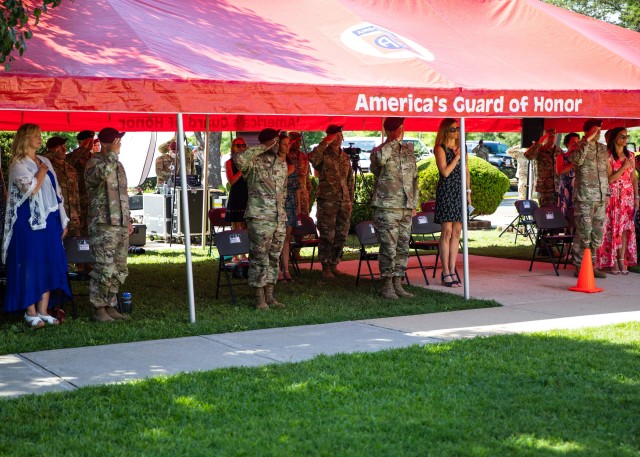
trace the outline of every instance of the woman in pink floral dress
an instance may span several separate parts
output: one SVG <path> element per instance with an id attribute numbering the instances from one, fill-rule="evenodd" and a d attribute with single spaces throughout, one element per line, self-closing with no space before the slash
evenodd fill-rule
<path id="1" fill-rule="evenodd" d="M 598 249 L 596 259 L 596 269 L 611 268 L 611 274 L 628 274 L 628 266 L 637 264 L 637 253 L 634 223 L 634 212 L 638 211 L 639 202 L 638 189 L 638 181 L 636 173 L 633 153 L 628 151 L 627 146 L 628 135 L 626 128 L 618 127 L 610 131 L 607 144 L 609 153 L 608 166 L 608 172 L 611 198 L 607 206 L 602 246 Z"/>

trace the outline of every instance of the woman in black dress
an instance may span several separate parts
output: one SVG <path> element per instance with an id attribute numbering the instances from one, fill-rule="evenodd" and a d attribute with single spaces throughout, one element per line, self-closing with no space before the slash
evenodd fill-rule
<path id="1" fill-rule="evenodd" d="M 437 166 L 440 174 L 436 192 L 435 222 L 441 224 L 441 235 L 439 243 L 443 269 L 441 276 L 442 284 L 448 287 L 462 287 L 456 275 L 456 263 L 462 226 L 461 173 L 460 129 L 456 120 L 448 117 L 442 121 L 439 127 L 435 142 L 434 152 Z M 471 184 L 469 170 L 466 166 L 467 187 Z M 470 205 L 470 189 L 467 188 L 467 200 Z"/>
<path id="2" fill-rule="evenodd" d="M 227 222 L 231 222 L 232 228 L 236 230 L 246 229 L 245 213 L 248 197 L 248 191 L 247 184 L 241 173 L 236 167 L 231 157 L 225 164 L 226 177 L 230 185 L 230 189 L 225 218 Z M 231 155 L 244 153 L 246 149 L 247 145 L 244 139 L 240 137 L 236 137 L 232 142 L 231 149 Z"/>

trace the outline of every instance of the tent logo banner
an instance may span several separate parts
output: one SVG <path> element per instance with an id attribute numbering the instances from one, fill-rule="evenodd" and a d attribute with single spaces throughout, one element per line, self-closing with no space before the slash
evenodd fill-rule
<path id="1" fill-rule="evenodd" d="M 400 35 L 373 24 L 364 22 L 358 24 L 350 27 L 341 34 L 341 39 L 344 45 L 355 51 L 366 55 L 384 58 L 396 59 L 417 58 L 427 61 L 432 61 L 436 58 L 432 53 L 420 45 Z"/>

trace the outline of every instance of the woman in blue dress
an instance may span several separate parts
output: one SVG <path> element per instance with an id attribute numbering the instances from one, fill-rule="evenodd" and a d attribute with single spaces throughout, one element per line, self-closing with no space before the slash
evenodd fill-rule
<path id="1" fill-rule="evenodd" d="M 8 199 L 5 220 L 5 234 L 2 246 L 2 259 L 6 263 L 7 283 L 3 312 L 25 311 L 24 318 L 30 327 L 41 327 L 47 324 L 56 325 L 60 322 L 48 314 L 48 309 L 60 301 L 68 300 L 71 296 L 68 285 L 66 257 L 62 241 L 69 220 L 64 209 L 55 172 L 49 160 L 35 153 L 42 145 L 40 128 L 34 124 L 23 124 L 17 131 L 12 145 L 8 189 Z"/>

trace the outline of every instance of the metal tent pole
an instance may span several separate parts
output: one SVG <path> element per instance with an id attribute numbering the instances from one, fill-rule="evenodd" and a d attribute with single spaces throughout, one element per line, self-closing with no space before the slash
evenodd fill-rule
<path id="1" fill-rule="evenodd" d="M 191 249 L 191 235 L 187 191 L 186 158 L 184 148 L 184 131 L 182 113 L 177 114 L 178 139 L 177 143 L 180 160 L 180 171 L 182 192 L 180 192 L 182 212 L 182 217 L 184 226 L 185 246 L 188 297 L 190 317 L 190 323 L 196 323 L 194 296 L 193 279 Z"/>
<path id="2" fill-rule="evenodd" d="M 463 272 L 464 298 L 468 300 L 470 298 L 469 283 L 468 245 L 467 191 L 466 174 L 467 165 L 466 160 L 467 156 L 466 151 L 465 128 L 465 119 L 461 117 L 459 127 L 460 125 L 460 147 L 461 161 L 460 159 L 461 169 L 462 218 L 463 252 Z"/>
<path id="3" fill-rule="evenodd" d="M 207 226 L 208 222 L 209 200 L 208 170 L 208 160 L 209 152 L 208 154 L 209 140 L 210 117 L 207 113 L 206 118 L 206 125 L 205 148 L 203 152 L 204 161 L 203 166 L 203 179 L 202 183 L 203 191 L 203 203 L 202 226 L 202 249 L 206 248 L 207 242 Z"/>

